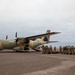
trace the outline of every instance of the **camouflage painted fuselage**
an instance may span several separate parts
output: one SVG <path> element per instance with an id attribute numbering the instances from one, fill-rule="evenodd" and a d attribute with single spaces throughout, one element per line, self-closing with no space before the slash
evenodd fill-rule
<path id="1" fill-rule="evenodd" d="M 12 48 L 17 46 L 16 45 L 15 40 L 0 40 L 0 49 L 14 49 Z"/>
<path id="2" fill-rule="evenodd" d="M 5 49 L 9 49 L 20 50 L 24 50 L 25 43 L 18 43 L 16 44 L 15 40 L 2 40 L 1 38 L 0 43 L 0 50 Z M 30 40 L 29 44 L 29 48 L 32 49 L 33 49 L 38 46 L 46 43 L 46 42 L 41 39 L 40 40 L 34 41 Z"/>

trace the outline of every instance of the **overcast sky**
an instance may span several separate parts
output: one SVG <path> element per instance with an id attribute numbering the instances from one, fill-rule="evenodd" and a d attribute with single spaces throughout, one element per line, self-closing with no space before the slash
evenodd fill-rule
<path id="1" fill-rule="evenodd" d="M 37 34 L 41 34 L 45 33 L 47 29 L 50 29 L 52 31 L 57 31 L 62 33 L 58 35 L 56 35 L 51 37 L 51 40 L 66 41 L 75 42 L 75 0 L 0 0 L 0 38 L 5 38 L 6 35 L 9 35 L 9 38 L 14 38 L 15 33 L 16 31 L 18 32 L 18 36 L 29 36 Z"/>

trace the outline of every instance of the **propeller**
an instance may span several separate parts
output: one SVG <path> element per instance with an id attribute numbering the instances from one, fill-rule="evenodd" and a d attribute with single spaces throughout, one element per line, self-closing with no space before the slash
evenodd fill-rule
<path id="1" fill-rule="evenodd" d="M 15 34 L 15 39 L 16 37 L 15 41 L 17 46 L 18 39 L 17 36 L 17 32 Z"/>
<path id="2" fill-rule="evenodd" d="M 16 31 L 15 36 L 17 39 L 17 33 Z"/>
<path id="3" fill-rule="evenodd" d="M 6 41 L 8 39 L 8 35 L 6 35 Z"/>

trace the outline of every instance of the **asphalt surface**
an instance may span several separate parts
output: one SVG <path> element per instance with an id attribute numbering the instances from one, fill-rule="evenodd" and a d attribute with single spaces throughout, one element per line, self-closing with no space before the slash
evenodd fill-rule
<path id="1" fill-rule="evenodd" d="M 22 52 L 17 53 L 12 51 L 3 51 L 5 52 L 0 52 L 0 75 L 75 75 L 75 55 L 71 55 L 59 54 L 43 54 L 40 52 L 36 52 L 32 51 L 28 53 Z"/>

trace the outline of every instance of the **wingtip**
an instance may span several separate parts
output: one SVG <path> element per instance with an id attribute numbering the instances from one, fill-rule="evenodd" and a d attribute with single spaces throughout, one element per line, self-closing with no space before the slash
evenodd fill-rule
<path id="1" fill-rule="evenodd" d="M 62 32 L 56 32 L 58 34 Z"/>
<path id="2" fill-rule="evenodd" d="M 62 32 L 60 32 L 50 32 L 53 34 L 58 34 Z"/>

